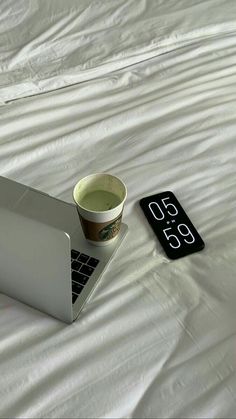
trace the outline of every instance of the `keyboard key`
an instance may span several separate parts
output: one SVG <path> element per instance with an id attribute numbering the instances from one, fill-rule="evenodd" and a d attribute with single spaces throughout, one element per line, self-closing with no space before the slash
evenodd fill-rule
<path id="1" fill-rule="evenodd" d="M 71 268 L 76 271 L 77 271 L 81 268 L 82 264 L 76 260 L 75 259 L 72 263 Z"/>
<path id="2" fill-rule="evenodd" d="M 74 277 L 72 274 L 72 278 L 74 282 L 79 283 L 83 285 L 86 285 L 87 281 L 88 281 L 89 277 L 83 274 L 76 272 L 75 271 Z"/>
<path id="3" fill-rule="evenodd" d="M 83 285 L 73 282 L 72 283 L 72 292 L 78 294 L 80 294 L 83 289 Z"/>
<path id="4" fill-rule="evenodd" d="M 88 255 L 81 253 L 78 259 L 80 262 L 85 263 L 88 261 L 89 257 Z"/>
<path id="5" fill-rule="evenodd" d="M 98 264 L 99 262 L 99 260 L 94 258 L 90 257 L 87 263 L 87 265 L 88 265 L 95 268 Z"/>
<path id="6" fill-rule="evenodd" d="M 76 259 L 78 258 L 76 257 L 78 257 L 80 253 L 77 251 L 73 249 L 71 251 L 71 258 Z"/>
<path id="7" fill-rule="evenodd" d="M 74 304 L 78 297 L 78 295 L 74 294 L 72 294 L 72 304 Z"/>
<path id="8" fill-rule="evenodd" d="M 81 269 L 80 268 L 80 273 L 82 273 L 86 275 L 91 276 L 92 272 L 93 274 L 94 269 L 91 267 L 87 265 L 83 265 Z"/>
<path id="9" fill-rule="evenodd" d="M 72 281 L 76 282 L 80 282 L 78 280 L 79 273 L 75 271 L 72 271 Z"/>

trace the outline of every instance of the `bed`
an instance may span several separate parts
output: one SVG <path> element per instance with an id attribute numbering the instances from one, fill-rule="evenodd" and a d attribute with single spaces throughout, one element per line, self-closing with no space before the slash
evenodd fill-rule
<path id="1" fill-rule="evenodd" d="M 67 202 L 72 202 L 72 190 L 77 180 L 91 173 L 108 172 L 120 177 L 127 185 L 128 195 L 124 211 L 124 220 L 130 228 L 128 235 L 76 322 L 69 326 L 0 293 L 0 418 L 210 418 L 236 418 L 236 378 L 235 374 L 236 346 L 236 163 L 236 2 L 232 0 L 66 0 L 17 0 L 1 1 L 0 28 L 0 175 L 40 190 Z M 174 192 L 206 243 L 204 251 L 173 261 L 168 259 L 143 216 L 138 203 L 142 197 L 166 190 Z"/>

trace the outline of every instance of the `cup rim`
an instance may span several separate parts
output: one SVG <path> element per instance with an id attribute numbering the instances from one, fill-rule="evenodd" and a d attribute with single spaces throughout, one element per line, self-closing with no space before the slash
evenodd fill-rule
<path id="1" fill-rule="evenodd" d="M 101 172 L 102 173 L 96 173 L 88 175 L 79 180 L 75 185 L 73 189 L 73 199 L 76 205 L 80 207 L 82 209 L 89 212 L 94 213 L 105 213 L 103 214 L 110 212 L 114 210 L 121 205 L 124 204 L 125 201 L 127 197 L 127 188 L 123 181 L 117 176 L 113 175 L 109 173 L 105 173 Z M 125 195 L 123 199 L 117 206 L 113 208 L 108 210 L 100 211 L 90 210 L 85 207 L 84 207 L 77 202 L 75 198 L 75 190 L 77 186 L 80 182 L 85 180 L 91 177 L 97 176 L 98 175 L 107 175 L 116 179 L 121 182 L 121 183 L 123 186 L 125 191 Z"/>

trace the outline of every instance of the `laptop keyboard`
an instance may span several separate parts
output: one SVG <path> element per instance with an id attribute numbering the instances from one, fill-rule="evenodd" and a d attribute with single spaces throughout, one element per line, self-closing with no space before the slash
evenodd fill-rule
<path id="1" fill-rule="evenodd" d="M 89 279 L 93 273 L 97 266 L 99 262 L 99 260 L 89 256 L 76 250 L 72 249 L 71 252 L 71 262 L 72 284 L 72 303 L 74 304 L 75 302 L 86 285 Z"/>

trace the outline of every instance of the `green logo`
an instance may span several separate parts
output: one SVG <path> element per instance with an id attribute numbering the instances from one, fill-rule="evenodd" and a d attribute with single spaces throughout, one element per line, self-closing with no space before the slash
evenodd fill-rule
<path id="1" fill-rule="evenodd" d="M 120 228 L 121 220 L 121 215 L 119 218 L 114 221 L 110 224 L 106 226 L 101 230 L 99 232 L 99 239 L 103 241 L 109 240 L 116 236 Z"/>

